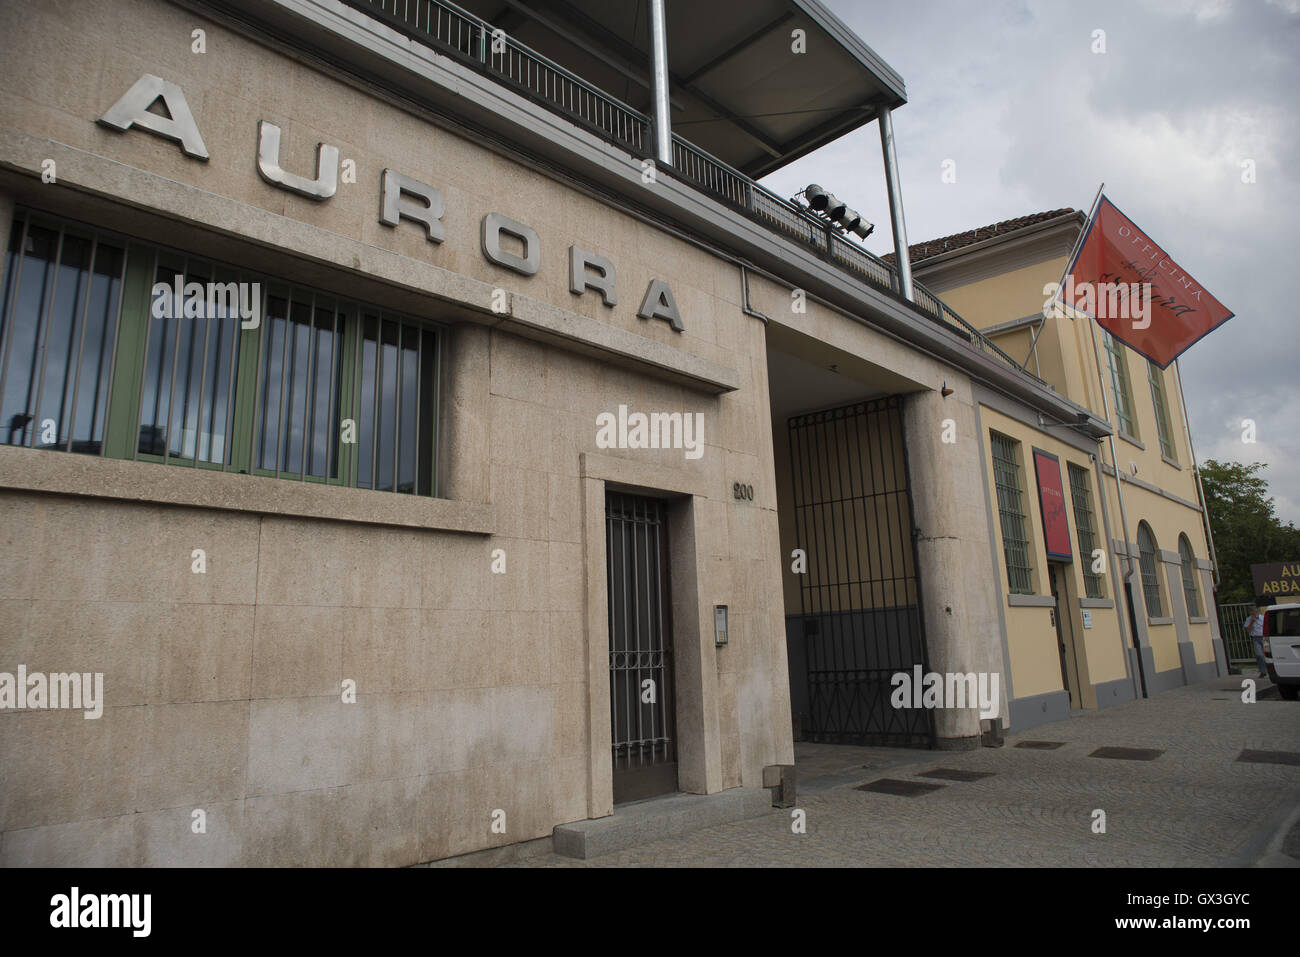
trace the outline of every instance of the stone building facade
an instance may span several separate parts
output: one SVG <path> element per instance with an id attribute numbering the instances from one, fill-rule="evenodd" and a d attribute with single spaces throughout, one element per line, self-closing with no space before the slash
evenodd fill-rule
<path id="1" fill-rule="evenodd" d="M 688 28 L 668 48 L 676 79 L 690 56 L 715 65 L 789 45 L 790 19 L 825 49 L 816 75 L 837 69 L 869 93 L 874 113 L 846 106 L 847 126 L 801 130 L 734 167 L 678 137 L 672 162 L 649 163 L 648 141 L 619 139 L 645 115 L 606 96 L 593 114 L 574 75 L 466 12 L 437 2 L 449 19 L 400 21 L 382 2 L 108 0 L 88 6 L 0 4 L 0 240 L 5 262 L 0 392 L 0 672 L 48 676 L 47 695 L 0 702 L 0 864 L 405 865 L 548 836 L 557 825 L 609 817 L 621 801 L 668 792 L 758 791 L 793 765 L 795 737 L 969 748 L 1018 717 L 1005 682 L 991 721 L 974 704 L 901 714 L 885 702 L 895 672 L 1016 673 L 1016 696 L 1036 696 L 996 578 L 998 541 L 984 481 L 988 412 L 1074 423 L 1084 445 L 1109 432 L 1102 417 L 1012 362 L 926 290 L 796 204 L 769 196 L 737 166 L 761 173 L 874 117 L 891 155 L 889 111 L 905 102 L 900 78 L 817 2 L 781 2 L 780 30 L 733 17 L 751 45 L 693 49 Z M 103 678 L 95 716 L 58 681 L 72 674 Z M 707 94 L 686 83 L 672 109 L 689 113 Z M 717 81 L 708 97 L 766 95 Z M 907 249 L 896 176 L 895 246 Z M 669 4 L 668 35 L 695 10 Z M 1106 659 L 1096 682 L 1124 674 L 1122 661 Z"/>

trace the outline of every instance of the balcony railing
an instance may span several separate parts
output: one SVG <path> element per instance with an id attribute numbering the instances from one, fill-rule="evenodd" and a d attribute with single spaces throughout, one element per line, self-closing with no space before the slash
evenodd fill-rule
<path id="1" fill-rule="evenodd" d="M 369 14 L 407 36 L 492 77 L 639 158 L 649 157 L 652 122 L 650 117 L 628 106 L 474 15 L 445 0 L 342 0 L 345 4 Z M 900 295 L 901 287 L 897 269 L 850 240 L 806 209 L 770 191 L 716 157 L 674 135 L 672 170 L 658 170 L 682 179 L 753 220 L 814 248 L 822 258 L 872 286 Z M 914 305 L 919 311 L 965 338 L 978 350 L 1043 383 L 919 283 L 914 281 Z"/>

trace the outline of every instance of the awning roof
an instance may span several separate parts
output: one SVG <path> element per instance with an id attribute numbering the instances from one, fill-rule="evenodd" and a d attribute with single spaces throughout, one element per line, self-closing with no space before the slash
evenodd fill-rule
<path id="1" fill-rule="evenodd" d="M 902 78 L 817 0 L 665 0 L 673 132 L 756 179 L 874 119 L 879 106 L 895 107 L 907 101 Z M 647 0 L 460 0 L 459 5 L 594 85 L 642 112 L 650 113 Z M 805 30 L 807 53 L 792 53 L 792 31 Z"/>

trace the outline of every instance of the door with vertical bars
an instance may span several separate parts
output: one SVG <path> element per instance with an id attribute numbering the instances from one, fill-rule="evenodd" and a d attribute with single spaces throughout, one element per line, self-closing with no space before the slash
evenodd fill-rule
<path id="1" fill-rule="evenodd" d="M 666 508 L 662 500 L 611 492 L 606 497 L 610 688 L 614 803 L 623 803 L 677 790 L 677 760 L 674 718 L 674 696 L 666 531 Z"/>
<path id="2" fill-rule="evenodd" d="M 830 743 L 931 747 L 933 738 L 933 715 L 928 709 L 892 707 L 893 674 L 929 670 L 920 607 L 906 451 L 898 397 L 889 397 L 791 417 L 789 421 L 790 461 L 797 546 L 807 553 L 807 571 L 800 576 L 801 614 L 787 617 L 792 706 L 802 739 Z"/>

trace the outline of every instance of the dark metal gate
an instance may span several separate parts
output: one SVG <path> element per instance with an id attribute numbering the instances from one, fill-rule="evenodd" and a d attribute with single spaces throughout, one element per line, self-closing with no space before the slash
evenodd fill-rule
<path id="1" fill-rule="evenodd" d="M 792 417 L 789 421 L 790 462 L 797 546 L 806 552 L 807 568 L 800 578 L 801 615 L 787 617 L 792 706 L 803 739 L 823 742 L 920 747 L 933 746 L 933 715 L 928 709 L 891 706 L 892 676 L 903 671 L 914 681 L 914 667 L 929 671 L 920 607 L 906 452 L 898 397 L 890 397 Z"/>
<path id="2" fill-rule="evenodd" d="M 673 706 L 674 698 L 666 530 L 666 507 L 661 500 L 610 492 L 606 501 L 608 594 L 614 803 L 619 803 L 677 790 L 677 763 Z"/>

